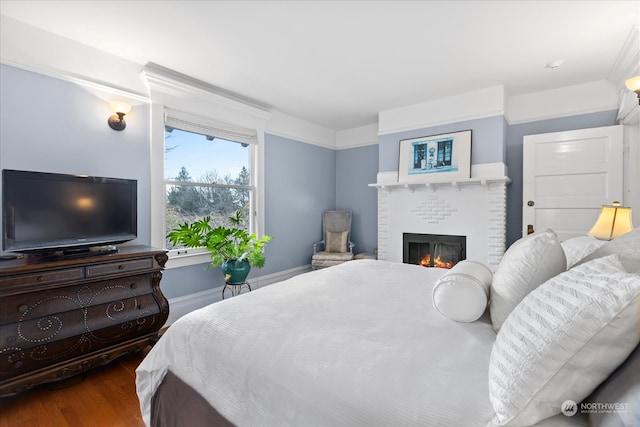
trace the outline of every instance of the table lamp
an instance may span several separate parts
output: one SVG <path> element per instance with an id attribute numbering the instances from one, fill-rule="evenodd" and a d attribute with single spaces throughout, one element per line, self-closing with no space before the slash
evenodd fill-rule
<path id="1" fill-rule="evenodd" d="M 632 217 L 632 212 L 631 208 L 621 206 L 619 201 L 615 201 L 610 205 L 603 205 L 598 218 L 593 226 L 587 235 L 602 240 L 609 240 L 633 230 Z"/>

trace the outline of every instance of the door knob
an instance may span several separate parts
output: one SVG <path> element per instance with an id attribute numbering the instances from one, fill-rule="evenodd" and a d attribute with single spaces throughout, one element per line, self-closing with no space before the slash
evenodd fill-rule
<path id="1" fill-rule="evenodd" d="M 527 205 L 530 206 L 530 207 L 535 205 L 535 202 L 531 200 L 527 202 Z"/>

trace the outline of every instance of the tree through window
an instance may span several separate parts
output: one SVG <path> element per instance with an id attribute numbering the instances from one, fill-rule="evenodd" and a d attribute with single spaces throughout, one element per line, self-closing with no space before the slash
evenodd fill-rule
<path id="1" fill-rule="evenodd" d="M 190 223 L 205 216 L 211 216 L 213 226 L 225 224 L 227 219 L 237 211 L 241 211 L 248 228 L 253 190 L 251 179 L 251 149 L 249 145 L 168 127 L 165 127 L 165 162 L 166 226 L 165 235 L 173 228 L 186 222 Z M 168 249 L 175 249 L 168 239 L 166 243 Z"/>

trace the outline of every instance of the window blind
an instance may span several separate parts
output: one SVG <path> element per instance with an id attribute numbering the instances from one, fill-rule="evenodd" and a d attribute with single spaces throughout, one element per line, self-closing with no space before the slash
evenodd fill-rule
<path id="1" fill-rule="evenodd" d="M 189 113 L 172 109 L 165 108 L 165 126 L 214 137 L 236 142 L 250 144 L 258 144 L 257 131 L 254 129 L 250 129 L 238 126 Z"/>

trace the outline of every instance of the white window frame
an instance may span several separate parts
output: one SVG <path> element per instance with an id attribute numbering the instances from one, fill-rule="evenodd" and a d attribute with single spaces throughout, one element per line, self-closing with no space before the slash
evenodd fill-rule
<path id="1" fill-rule="evenodd" d="M 165 225 L 166 203 L 164 167 L 165 141 L 165 113 L 167 109 L 205 118 L 213 122 L 227 126 L 255 130 L 256 143 L 252 144 L 250 159 L 251 165 L 251 184 L 253 192 L 251 211 L 251 230 L 259 236 L 264 235 L 264 130 L 268 121 L 271 117 L 271 113 L 265 109 L 219 95 L 211 86 L 149 63 L 141 73 L 150 88 L 151 156 L 151 246 L 165 249 Z M 194 249 L 186 248 L 169 251 L 169 259 L 166 265 L 167 269 L 206 263 L 210 262 L 210 254 L 205 248 Z"/>

